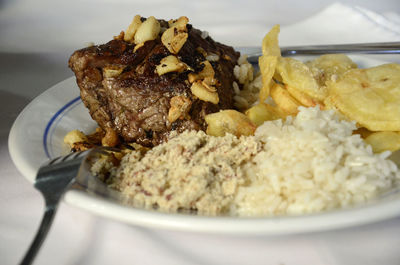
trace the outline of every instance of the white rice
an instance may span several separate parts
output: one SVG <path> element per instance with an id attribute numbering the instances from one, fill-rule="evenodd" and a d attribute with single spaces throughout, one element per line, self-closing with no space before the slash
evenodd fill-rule
<path id="1" fill-rule="evenodd" d="M 258 95 L 260 90 L 262 86 L 262 80 L 260 72 L 254 74 L 255 71 L 253 66 L 247 61 L 247 55 L 241 55 L 238 60 L 238 64 L 234 66 L 233 72 L 239 84 L 234 81 L 232 85 L 235 94 L 234 99 L 234 104 L 236 108 L 242 111 L 246 110 L 256 103 L 258 99 Z M 238 87 L 240 83 L 241 88 Z"/>
<path id="2" fill-rule="evenodd" d="M 364 142 L 358 134 L 351 134 L 356 128 L 355 123 L 341 120 L 331 111 L 320 111 L 318 107 L 312 108 L 300 107 L 300 111 L 294 119 L 290 117 L 284 122 L 280 120 L 267 122 L 257 129 L 255 136 L 259 141 L 263 142 L 263 150 L 254 157 L 254 165 L 246 165 L 248 172 L 247 176 L 249 185 L 239 187 L 231 208 L 231 214 L 244 216 L 263 215 L 297 214 L 310 213 L 347 206 L 366 201 L 376 196 L 381 192 L 390 188 L 394 185 L 394 181 L 400 179 L 400 175 L 395 164 L 387 158 L 391 152 L 373 154 L 371 147 Z"/>
<path id="3" fill-rule="evenodd" d="M 162 211 L 196 210 L 200 214 L 213 215 L 252 216 L 293 215 L 317 212 L 336 208 L 345 207 L 364 202 L 393 187 L 400 177 L 397 167 L 388 157 L 390 152 L 374 154 L 370 146 L 363 141 L 358 134 L 352 134 L 356 127 L 354 123 L 342 120 L 332 111 L 321 111 L 318 107 L 312 108 L 300 107 L 296 118 L 288 117 L 286 121 L 279 120 L 266 122 L 257 129 L 255 135 L 236 139 L 231 134 L 224 137 L 214 137 L 206 135 L 202 132 L 187 132 L 177 136 L 168 142 L 154 148 L 143 157 L 137 152 L 125 156 L 119 168 L 112 170 L 112 186 L 124 193 L 133 205 L 149 208 L 155 207 Z"/>

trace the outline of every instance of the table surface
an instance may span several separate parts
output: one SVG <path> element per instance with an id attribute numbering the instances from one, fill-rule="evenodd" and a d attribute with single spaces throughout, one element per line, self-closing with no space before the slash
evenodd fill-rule
<path id="1" fill-rule="evenodd" d="M 41 196 L 14 166 L 8 153 L 7 140 L 11 125 L 21 110 L 35 97 L 48 88 L 73 75 L 67 66 L 68 57 L 76 48 L 84 46 L 87 41 L 104 42 L 124 28 L 134 14 L 170 18 L 187 15 L 198 28 L 206 29 L 216 40 L 236 46 L 250 46 L 258 44 L 269 27 L 278 23 L 283 26 L 296 23 L 316 13 L 333 3 L 332 1 L 277 1 L 267 0 L 261 4 L 256 0 L 238 1 L 184 1 L 176 0 L 167 2 L 154 0 L 138 1 L 119 0 L 115 1 L 74 0 L 61 2 L 46 0 L 35 1 L 19 0 L 15 1 L 0 1 L 0 164 L 1 168 L 0 189 L 0 264 L 15 264 L 19 262 L 35 233 L 41 218 L 43 203 Z M 35 264 L 277 264 L 400 264 L 400 217 L 364 226 L 317 233 L 269 237 L 238 237 L 155 230 L 131 226 L 98 217 L 66 204 L 62 203 L 53 225 Z M 383 1 L 352 1 L 345 2 L 351 6 L 360 5 L 378 13 L 400 13 L 399 0 Z M 250 35 L 247 28 L 253 28 Z"/>

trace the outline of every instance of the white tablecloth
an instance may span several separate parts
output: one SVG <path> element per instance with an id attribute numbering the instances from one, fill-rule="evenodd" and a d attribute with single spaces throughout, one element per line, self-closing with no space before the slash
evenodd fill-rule
<path id="1" fill-rule="evenodd" d="M 214 39 L 235 46 L 250 46 L 259 45 L 262 38 L 272 25 L 278 23 L 282 25 L 280 40 L 282 45 L 351 42 L 400 41 L 400 4 L 398 0 L 378 1 L 347 1 L 347 6 L 329 1 L 271 1 L 227 1 L 192 1 L 176 0 L 167 2 L 154 0 L 138 1 L 120 0 L 116 1 L 102 0 L 41 1 L 18 0 L 0 2 L 0 173 L 0 264 L 17 264 L 33 238 L 41 218 L 43 203 L 41 196 L 19 172 L 13 164 L 8 153 L 7 138 L 12 123 L 24 106 L 37 95 L 54 84 L 72 75 L 66 64 L 70 54 L 90 41 L 97 43 L 105 42 L 125 28 L 135 14 L 165 18 L 174 18 L 185 14 L 196 27 L 207 30 Z M 274 237 L 224 236 L 149 229 L 131 226 L 101 218 L 69 205 L 62 203 L 49 234 L 35 264 L 265 264 L 387 264 L 400 264 L 400 217 L 364 226 L 316 233 Z M 385 57 L 392 61 L 400 61 L 398 56 Z"/>

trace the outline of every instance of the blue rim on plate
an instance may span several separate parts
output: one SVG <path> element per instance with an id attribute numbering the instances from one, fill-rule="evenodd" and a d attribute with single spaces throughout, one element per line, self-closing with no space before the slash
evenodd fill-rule
<path id="1" fill-rule="evenodd" d="M 46 156 L 50 159 L 54 157 L 51 153 L 51 150 L 48 148 L 52 146 L 52 135 L 54 131 L 55 128 L 62 118 L 71 110 L 79 104 L 82 103 L 79 96 L 72 100 L 67 103 L 56 112 L 51 118 L 47 124 L 43 135 L 43 146 Z"/>

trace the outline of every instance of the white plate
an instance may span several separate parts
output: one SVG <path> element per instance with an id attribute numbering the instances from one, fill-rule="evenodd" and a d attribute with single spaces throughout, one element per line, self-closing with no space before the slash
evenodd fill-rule
<path id="1" fill-rule="evenodd" d="M 65 200 L 68 203 L 106 217 L 136 225 L 150 227 L 202 232 L 237 234 L 249 234 L 270 235 L 298 233 L 331 229 L 364 224 L 386 219 L 400 215 L 400 190 L 395 190 L 369 203 L 349 209 L 337 210 L 315 214 L 292 217 L 246 218 L 220 217 L 206 217 L 181 214 L 168 214 L 137 209 L 123 205 L 107 194 L 100 194 L 96 188 L 86 189 L 72 189 L 66 193 Z M 19 170 L 29 181 L 33 182 L 38 168 L 44 161 L 67 153 L 68 149 L 63 142 L 63 138 L 66 133 L 74 129 L 79 129 L 88 133 L 94 130 L 96 123 L 91 118 L 79 98 L 79 91 L 74 78 L 70 78 L 52 87 L 36 98 L 25 108 L 15 121 L 9 136 L 9 148 L 12 159 Z M 354 56 L 353 58 L 361 67 L 377 65 L 385 62 L 374 60 L 368 57 Z"/>

